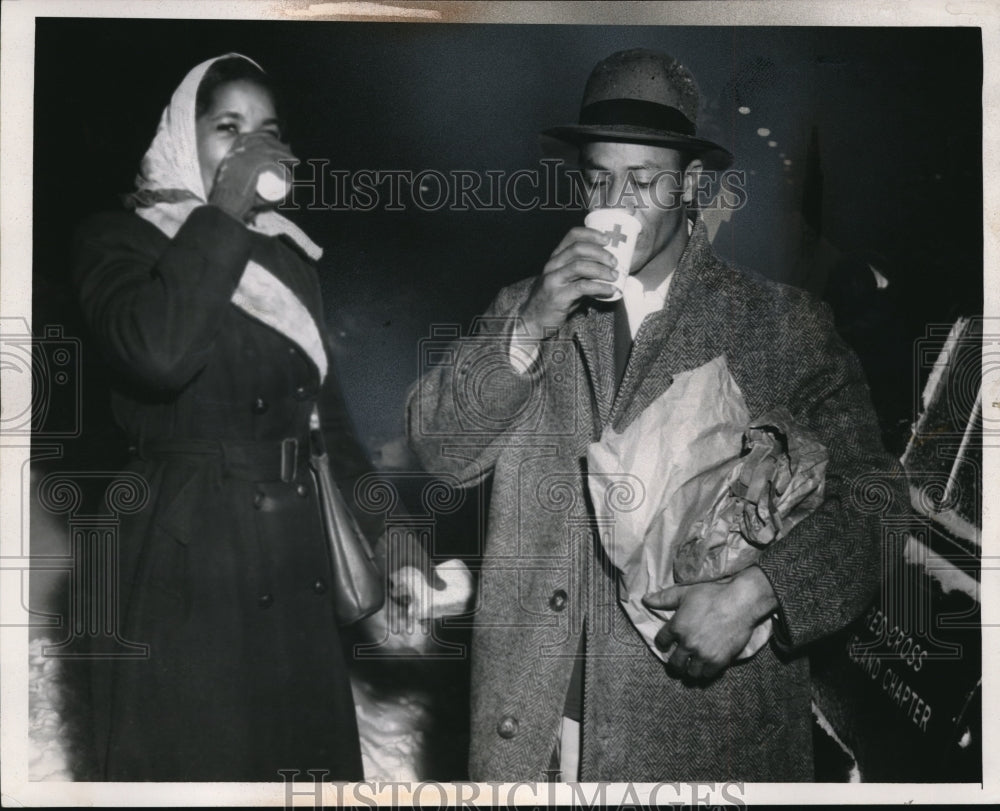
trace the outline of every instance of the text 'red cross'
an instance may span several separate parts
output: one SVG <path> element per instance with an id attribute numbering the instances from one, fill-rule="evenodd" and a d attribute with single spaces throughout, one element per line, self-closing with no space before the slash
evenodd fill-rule
<path id="1" fill-rule="evenodd" d="M 628 236 L 622 232 L 620 223 L 616 223 L 612 232 L 604 232 L 610 235 L 611 242 L 611 246 L 616 247 L 623 242 L 627 242 Z"/>

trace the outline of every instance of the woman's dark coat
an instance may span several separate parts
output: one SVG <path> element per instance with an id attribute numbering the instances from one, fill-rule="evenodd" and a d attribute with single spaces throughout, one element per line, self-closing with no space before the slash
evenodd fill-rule
<path id="1" fill-rule="evenodd" d="M 118 559 L 121 593 L 117 626 L 126 640 L 149 646 L 146 659 L 96 661 L 93 696 L 97 744 L 104 777 L 113 780 L 282 780 L 279 769 L 326 769 L 326 779 L 360 779 L 361 761 L 352 694 L 330 594 L 330 570 L 305 443 L 311 409 L 320 398 L 331 455 L 344 490 L 367 466 L 350 428 L 332 370 L 321 387 L 318 366 L 291 340 L 237 308 L 229 301 L 250 258 L 270 271 L 306 306 L 323 334 L 323 314 L 316 271 L 288 241 L 252 232 L 219 209 L 207 205 L 194 210 L 172 240 L 135 214 L 121 213 L 93 217 L 79 230 L 74 271 L 85 316 L 118 379 L 112 398 L 114 415 L 134 446 L 129 470 L 147 481 L 150 499 L 142 510 L 121 520 Z M 294 461 L 285 445 L 285 471 L 281 470 L 281 439 L 298 440 Z"/>

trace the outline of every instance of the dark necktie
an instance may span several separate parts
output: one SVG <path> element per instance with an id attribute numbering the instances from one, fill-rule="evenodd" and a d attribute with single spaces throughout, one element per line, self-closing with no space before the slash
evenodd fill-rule
<path id="1" fill-rule="evenodd" d="M 631 351 L 633 342 L 627 313 L 624 302 L 621 298 L 616 302 L 614 310 L 614 357 L 615 387 L 616 393 L 622 381 Z"/>

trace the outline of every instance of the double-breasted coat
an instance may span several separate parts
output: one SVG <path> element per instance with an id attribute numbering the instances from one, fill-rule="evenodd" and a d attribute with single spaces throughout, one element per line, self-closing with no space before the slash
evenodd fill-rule
<path id="1" fill-rule="evenodd" d="M 331 577 L 315 486 L 307 468 L 309 416 L 319 400 L 334 468 L 346 495 L 368 464 L 355 439 L 331 369 L 322 385 L 318 366 L 296 341 L 232 304 L 231 299 L 250 260 L 267 269 L 303 304 L 322 335 L 324 322 L 316 269 L 284 238 L 256 234 L 212 205 L 194 209 L 172 239 L 136 214 L 124 212 L 94 216 L 80 228 L 76 243 L 75 276 L 84 312 L 97 342 L 117 374 L 112 400 L 114 415 L 133 445 L 130 469 L 148 482 L 149 499 L 140 511 L 122 518 L 119 534 L 119 633 L 128 641 L 149 646 L 145 659 L 96 661 L 93 682 L 96 742 L 104 778 L 116 780 L 283 780 L 278 770 L 326 769 L 328 779 L 361 779 L 361 761 L 352 694 L 330 594 Z"/>
<path id="2" fill-rule="evenodd" d="M 492 475 L 492 496 L 473 641 L 470 775 L 477 780 L 546 780 L 580 637 L 585 641 L 580 779 L 586 781 L 768 781 L 813 779 L 808 657 L 801 655 L 806 644 L 843 626 L 862 611 L 876 589 L 880 568 L 879 512 L 860 495 L 894 464 L 880 447 L 878 429 L 860 366 L 834 331 L 826 309 L 802 292 L 726 265 L 712 251 L 704 224 L 698 221 L 679 264 L 665 309 L 646 318 L 637 335 L 619 388 L 614 385 L 614 315 L 610 307 L 586 302 L 545 342 L 532 369 L 520 375 L 509 361 L 508 335 L 532 280 L 503 289 L 470 335 L 426 361 L 429 368 L 411 391 L 408 405 L 410 440 L 425 466 L 467 486 Z M 699 367 L 722 354 L 754 417 L 784 404 L 800 424 L 815 432 L 830 451 L 825 503 L 781 540 L 763 550 L 759 563 L 775 591 L 780 608 L 775 642 L 707 685 L 691 686 L 671 676 L 640 638 L 618 603 L 616 571 L 601 553 L 585 487 L 585 451 L 607 425 L 621 431 L 671 385 L 673 375 Z"/>

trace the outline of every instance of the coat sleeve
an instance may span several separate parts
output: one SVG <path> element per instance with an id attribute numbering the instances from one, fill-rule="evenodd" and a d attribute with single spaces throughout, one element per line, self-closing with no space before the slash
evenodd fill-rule
<path id="1" fill-rule="evenodd" d="M 527 287 L 523 283 L 503 289 L 482 317 L 476 319 L 470 334 L 446 345 L 438 346 L 432 341 L 422 341 L 420 362 L 422 375 L 410 390 L 407 400 L 407 428 L 410 445 L 427 471 L 455 476 L 461 486 L 475 486 L 489 475 L 503 449 L 520 441 L 524 417 L 535 412 L 532 402 L 544 396 L 543 359 L 537 357 L 531 368 L 522 373 L 516 370 L 510 360 L 509 343 L 517 312 Z"/>
<path id="2" fill-rule="evenodd" d="M 779 605 L 778 642 L 785 648 L 797 648 L 844 627 L 862 613 L 878 589 L 884 558 L 895 553 L 893 534 L 882 535 L 883 520 L 890 515 L 905 512 L 904 478 L 898 464 L 882 448 L 878 426 L 859 362 L 834 331 L 827 307 L 805 299 L 788 307 L 789 316 L 782 321 L 782 344 L 797 349 L 788 352 L 777 372 L 789 383 L 786 402 L 795 419 L 817 433 L 829 452 L 824 503 L 789 532 L 789 536 L 764 548 L 758 563 L 774 589 Z"/>
<path id="3" fill-rule="evenodd" d="M 112 363 L 133 378 L 157 391 L 179 391 L 204 367 L 230 301 L 251 253 L 251 238 L 247 228 L 213 205 L 195 209 L 170 241 L 135 215 L 106 216 L 92 220 L 79 229 L 74 248 L 74 277 L 85 317 Z"/>

